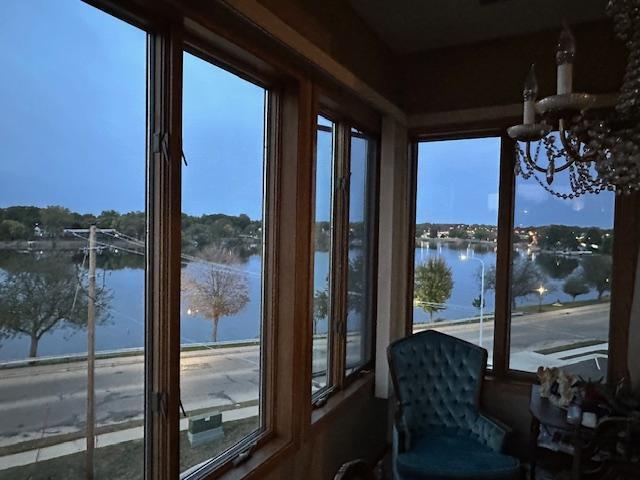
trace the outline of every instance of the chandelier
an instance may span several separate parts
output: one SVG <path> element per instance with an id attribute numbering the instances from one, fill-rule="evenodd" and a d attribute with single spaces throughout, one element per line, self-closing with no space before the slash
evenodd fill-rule
<path id="1" fill-rule="evenodd" d="M 629 53 L 623 84 L 615 102 L 615 108 L 603 108 L 603 98 L 587 93 L 572 92 L 574 58 L 576 49 L 574 36 L 566 26 L 559 37 L 556 54 L 557 74 L 557 94 L 537 100 L 538 88 L 533 64 L 526 78 L 523 91 L 524 107 L 523 123 L 507 129 L 508 135 L 516 141 L 516 173 L 526 179 L 532 177 L 544 188 L 557 197 L 572 199 L 584 194 L 610 190 L 620 194 L 640 190 L 640 0 L 609 0 L 606 13 L 612 18 L 616 36 L 625 43 Z M 554 178 L 562 171 L 568 172 L 569 192 L 556 190 L 553 186 Z"/>

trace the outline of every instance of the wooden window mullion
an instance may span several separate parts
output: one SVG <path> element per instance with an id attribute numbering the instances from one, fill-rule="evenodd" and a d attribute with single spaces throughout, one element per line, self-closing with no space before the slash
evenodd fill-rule
<path id="1" fill-rule="evenodd" d="M 493 371 L 497 377 L 506 376 L 509 366 L 511 307 L 511 275 L 512 253 L 512 237 L 514 218 L 515 194 L 515 145 L 510 138 L 503 136 L 501 140 L 499 197 L 496 272 L 494 328 Z"/>
<path id="2" fill-rule="evenodd" d="M 331 310 L 332 332 L 332 357 L 331 361 L 333 384 L 336 388 L 341 388 L 344 382 L 346 359 L 346 320 L 348 241 L 349 171 L 349 130 L 343 122 L 335 123 L 336 133 L 334 167 L 334 175 L 335 183 L 334 190 L 333 217 L 334 221 L 333 254 L 331 273 L 332 277 L 332 301 Z"/>
<path id="3" fill-rule="evenodd" d="M 180 203 L 181 171 L 182 43 L 180 26 L 172 25 L 161 33 L 151 35 L 149 41 L 148 122 L 147 241 L 146 313 L 148 321 L 146 338 L 145 395 L 145 479 L 171 480 L 179 477 L 179 415 L 180 309 L 180 291 L 181 207 Z"/>

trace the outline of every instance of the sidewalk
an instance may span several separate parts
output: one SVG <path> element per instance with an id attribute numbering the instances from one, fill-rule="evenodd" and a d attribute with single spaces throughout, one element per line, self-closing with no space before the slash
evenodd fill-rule
<path id="1" fill-rule="evenodd" d="M 86 439 L 83 437 L 78 439 L 61 443 L 56 445 L 41 448 L 0 457 L 0 470 L 4 470 L 15 467 L 23 466 L 55 458 L 82 452 L 86 449 Z M 96 436 L 96 447 L 98 448 L 136 440 L 143 438 L 144 434 L 144 427 L 141 426 L 103 434 Z M 257 405 L 241 408 L 227 410 L 222 412 L 222 419 L 223 423 L 247 418 L 259 415 L 259 408 Z M 180 421 L 180 430 L 183 431 L 188 428 L 188 418 L 182 418 Z"/>

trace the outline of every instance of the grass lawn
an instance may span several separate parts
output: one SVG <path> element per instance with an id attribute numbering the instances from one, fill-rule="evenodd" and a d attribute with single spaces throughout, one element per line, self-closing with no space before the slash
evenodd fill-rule
<path id="1" fill-rule="evenodd" d="M 555 306 L 552 304 L 542 304 L 541 309 L 542 312 L 549 312 L 591 305 L 606 303 L 610 301 L 609 297 L 604 297 L 600 300 L 595 299 L 571 302 L 565 302 L 560 306 Z M 540 305 L 529 305 L 517 307 L 513 312 L 532 313 L 536 313 L 540 312 Z"/>
<path id="2" fill-rule="evenodd" d="M 141 439 L 96 449 L 95 478 L 98 480 L 135 480 L 143 478 L 143 440 Z M 84 464 L 85 458 L 84 453 L 77 453 L 24 466 L 0 471 L 0 480 L 85 480 Z M 187 437 L 187 431 L 181 432 L 181 470 L 185 470 L 210 458 L 222 452 L 255 430 L 259 424 L 257 416 L 224 423 L 225 434 L 223 438 L 195 447 L 190 446 Z"/>

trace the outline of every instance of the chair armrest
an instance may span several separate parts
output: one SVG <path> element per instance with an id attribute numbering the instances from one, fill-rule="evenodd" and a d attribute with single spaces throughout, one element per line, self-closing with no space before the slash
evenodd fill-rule
<path id="1" fill-rule="evenodd" d="M 512 431 L 508 426 L 497 420 L 479 412 L 473 430 L 483 444 L 498 452 L 502 451 L 507 437 Z"/>
<path id="2" fill-rule="evenodd" d="M 401 412 L 399 406 L 396 411 L 394 424 L 393 427 L 393 447 L 396 453 L 401 453 L 410 449 L 411 440 L 409 431 L 404 417 Z"/>

